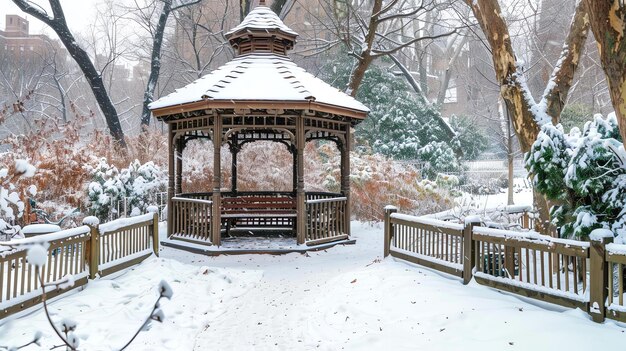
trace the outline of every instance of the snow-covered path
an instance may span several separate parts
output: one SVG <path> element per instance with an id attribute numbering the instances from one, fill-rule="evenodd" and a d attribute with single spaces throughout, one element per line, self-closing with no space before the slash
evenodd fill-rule
<path id="1" fill-rule="evenodd" d="M 263 276 L 255 287 L 225 306 L 226 312 L 210 322 L 210 326 L 197 336 L 195 350 L 378 350 L 386 348 L 392 350 L 537 350 L 606 348 L 613 349 L 626 343 L 626 330 L 611 322 L 600 325 L 591 322 L 587 314 L 581 311 L 569 310 L 518 298 L 473 283 L 464 287 L 459 280 L 419 267 L 390 259 L 381 260 L 382 248 L 382 228 L 353 222 L 353 232 L 358 245 L 333 248 L 324 252 L 314 252 L 307 255 L 294 254 L 283 256 L 247 256 L 193 257 L 193 264 L 211 266 L 232 270 L 263 270 Z M 164 255 L 188 262 L 191 256 L 168 249 Z"/>
<path id="2" fill-rule="evenodd" d="M 155 287 L 162 278 L 168 280 L 174 291 L 173 300 L 164 302 L 165 323 L 153 323 L 131 346 L 130 350 L 365 350 L 554 350 L 621 349 L 626 342 L 626 330 L 615 323 L 594 324 L 583 311 L 568 310 L 515 297 L 473 283 L 465 287 L 458 279 L 389 258 L 382 261 L 382 227 L 353 222 L 352 226 L 357 245 L 339 246 L 326 251 L 281 256 L 257 255 L 207 257 L 166 248 L 159 259 L 153 258 L 113 279 L 104 279 L 92 282 L 83 291 L 71 293 L 51 304 L 55 320 L 70 317 L 78 322 L 78 332 L 83 350 L 114 350 L 127 340 L 148 313 L 156 295 Z M 41 350 L 59 344 L 39 310 L 0 326 L 0 345 L 18 345 L 29 340 L 36 329 L 44 331 Z"/>

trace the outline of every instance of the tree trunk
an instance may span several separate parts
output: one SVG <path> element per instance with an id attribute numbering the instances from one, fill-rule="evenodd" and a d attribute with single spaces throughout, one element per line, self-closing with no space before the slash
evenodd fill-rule
<path id="1" fill-rule="evenodd" d="M 479 23 L 492 50 L 492 58 L 497 80 L 500 84 L 502 97 L 505 102 L 523 152 L 528 152 L 532 144 L 535 140 L 543 123 L 558 121 L 563 106 L 570 88 L 573 82 L 573 77 L 578 67 L 580 53 L 584 46 L 589 28 L 589 23 L 586 5 L 583 1 L 577 6 L 560 59 L 562 63 L 556 66 L 550 79 L 554 84 L 549 83 L 550 89 L 545 92 L 542 99 L 547 107 L 544 111 L 540 108 L 541 104 L 536 104 L 527 88 L 519 70 L 515 54 L 513 50 L 508 29 L 497 0 L 466 0 Z"/>
<path id="2" fill-rule="evenodd" d="M 536 139 L 542 124 L 552 122 L 558 122 L 560 114 L 570 88 L 573 82 L 573 77 L 578 67 L 580 53 L 584 46 L 589 28 L 589 19 L 586 3 L 582 2 L 578 4 L 561 54 L 560 65 L 556 65 L 548 84 L 549 88 L 544 93 L 541 104 L 536 103 L 526 85 L 513 50 L 508 28 L 501 10 L 498 0 L 465 0 L 467 4 L 472 10 L 492 50 L 492 58 L 497 80 L 500 86 L 500 91 L 519 141 L 522 152 L 528 152 Z M 543 198 L 535 202 L 541 218 L 536 224 L 537 230 L 551 233 L 550 228 L 544 228 L 542 223 L 549 223 L 549 203 Z"/>
<path id="3" fill-rule="evenodd" d="M 507 205 L 514 205 L 514 165 L 513 140 L 513 134 L 511 128 L 511 121 L 507 114 L 506 121 L 506 127 L 507 139 L 507 151 L 508 173 L 508 198 Z"/>
<path id="4" fill-rule="evenodd" d="M 87 53 L 80 47 L 79 47 L 71 33 L 66 29 L 56 29 L 52 27 L 58 35 L 68 51 L 80 68 L 88 82 L 91 88 L 95 98 L 104 116 L 111 135 L 116 142 L 125 149 L 126 144 L 123 132 L 116 109 L 105 87 L 101 76 L 94 66 Z"/>
<path id="5" fill-rule="evenodd" d="M 251 0 L 240 0 L 240 21 L 243 21 L 244 19 L 250 11 L 251 7 Z"/>
<path id="6" fill-rule="evenodd" d="M 351 73 L 347 89 L 347 93 L 352 96 L 355 97 L 361 84 L 367 70 L 369 66 L 373 61 L 372 53 L 371 53 L 379 23 L 378 20 L 382 7 L 383 0 L 374 0 L 374 1 L 367 31 L 363 45 L 365 46 L 357 56 L 357 61 Z"/>
<path id="7" fill-rule="evenodd" d="M 468 37 L 463 33 L 461 36 L 461 40 L 457 43 L 457 39 L 452 41 L 451 45 L 457 44 L 452 52 L 447 58 L 446 69 L 443 76 L 440 79 L 440 86 L 436 104 L 441 107 L 444 104 L 446 95 L 452 75 L 452 67 L 461 53 L 462 49 L 465 45 Z M 450 48 L 446 52 L 451 52 Z"/>
<path id="8" fill-rule="evenodd" d="M 626 44 L 624 41 L 624 37 L 626 26 L 626 7 L 617 0 L 612 1 L 584 0 L 589 9 L 591 27 L 597 42 L 601 63 L 608 81 L 609 89 L 612 102 L 619 125 L 620 132 L 624 145 L 626 145 Z"/>
<path id="9" fill-rule="evenodd" d="M 151 68 L 144 95 L 143 106 L 141 120 L 141 126 L 144 130 L 149 126 L 151 117 L 151 112 L 148 105 L 153 102 L 155 89 L 159 78 L 161 65 L 161 52 L 164 32 L 165 30 L 166 24 L 172 8 L 172 4 L 171 0 L 163 1 L 163 5 L 153 37 L 153 45 L 151 55 Z"/>
<path id="10" fill-rule="evenodd" d="M 295 0 L 274 0 L 270 8 L 278 15 L 281 20 L 284 20 L 287 15 L 295 3 Z"/>

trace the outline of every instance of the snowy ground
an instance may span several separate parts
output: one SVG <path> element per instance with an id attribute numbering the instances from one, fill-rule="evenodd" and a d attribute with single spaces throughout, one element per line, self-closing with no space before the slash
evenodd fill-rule
<path id="1" fill-rule="evenodd" d="M 114 349 L 129 336 L 149 310 L 156 295 L 155 288 L 162 276 L 170 281 L 174 290 L 174 298 L 164 304 L 166 321 L 141 334 L 130 350 L 341 350 L 417 350 L 554 350 L 620 349 L 626 342 L 626 330 L 613 322 L 595 324 L 581 310 L 568 310 L 523 299 L 475 284 L 463 286 L 460 280 L 389 258 L 382 261 L 382 227 L 354 222 L 353 231 L 357 244 L 332 248 L 326 251 L 279 256 L 259 255 L 205 257 L 165 248 L 160 259 L 152 259 L 114 279 L 92 282 L 87 289 L 58 300 L 52 304 L 56 319 L 65 316 L 77 320 L 83 350 Z M 45 331 L 44 349 L 59 344 L 51 335 L 41 312 L 37 311 L 0 328 L 0 344 L 18 344 L 38 329 Z"/>
<path id="2" fill-rule="evenodd" d="M 508 197 L 508 193 L 506 188 L 502 188 L 498 194 L 484 195 L 472 195 L 466 193 L 454 200 L 459 204 L 466 206 L 472 205 L 477 208 L 492 208 L 503 207 L 507 205 Z M 514 178 L 514 205 L 531 205 L 533 202 L 533 192 L 529 180 L 525 178 Z"/>

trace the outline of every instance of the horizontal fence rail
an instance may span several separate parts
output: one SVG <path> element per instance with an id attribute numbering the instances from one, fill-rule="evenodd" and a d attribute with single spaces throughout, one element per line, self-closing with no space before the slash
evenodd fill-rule
<path id="1" fill-rule="evenodd" d="M 398 214 L 396 208 L 389 206 L 385 208 L 385 229 L 384 257 L 388 255 L 460 277 L 466 285 L 473 277 L 478 283 L 509 292 L 568 307 L 580 308 L 588 312 L 594 321 L 601 322 L 607 317 L 626 322 L 626 296 L 624 291 L 626 283 L 626 245 L 609 243 L 613 238 L 605 238 L 588 242 L 556 238 L 531 231 L 516 231 L 485 227 L 467 217 L 465 225 L 431 217 L 420 217 Z M 530 221 L 521 217 L 521 223 Z"/>
<path id="2" fill-rule="evenodd" d="M 103 276 L 140 262 L 153 253 L 158 254 L 158 215 L 155 213 L 127 219 L 121 219 L 98 226 L 97 219 L 88 219 L 89 225 L 53 233 L 5 242 L 0 245 L 0 319 L 41 303 L 43 293 L 41 282 L 45 285 L 46 297 L 51 298 L 77 287 L 87 284 L 89 279 L 95 279 L 98 273 Z M 39 276 L 35 273 L 36 267 L 27 260 L 28 249 L 34 245 L 41 245 L 48 248 L 46 262 L 39 270 Z"/>
<path id="3" fill-rule="evenodd" d="M 346 222 L 346 217 L 347 197 L 329 197 L 325 195 L 321 195 L 305 201 L 307 226 L 306 231 L 306 241 L 308 245 L 313 245 L 348 238 L 348 229 L 349 223 Z"/>

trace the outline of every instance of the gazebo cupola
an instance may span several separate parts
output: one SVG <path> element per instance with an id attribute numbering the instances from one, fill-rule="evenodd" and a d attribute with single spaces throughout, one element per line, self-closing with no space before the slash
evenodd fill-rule
<path id="1" fill-rule="evenodd" d="M 222 244 L 222 238 L 230 240 L 239 232 L 246 235 L 279 230 L 299 244 L 314 245 L 348 240 L 350 233 L 350 157 L 351 143 L 350 130 L 367 116 L 369 109 L 357 100 L 309 73 L 292 61 L 287 54 L 296 44 L 297 33 L 286 26 L 276 14 L 262 2 L 240 24 L 224 35 L 237 52 L 237 56 L 229 62 L 198 79 L 150 104 L 153 115 L 168 125 L 169 169 L 168 198 L 168 237 L 177 239 L 218 246 Z M 238 156 L 245 145 L 257 141 L 275 142 L 286 146 L 292 157 L 292 186 L 291 190 L 263 189 L 238 189 Z M 341 155 L 340 168 L 340 189 L 334 193 L 305 191 L 304 176 L 304 151 L 307 141 L 324 140 L 334 143 Z M 188 143 L 196 139 L 210 140 L 213 146 L 212 189 L 183 189 L 183 153 Z M 230 188 L 224 186 L 221 176 L 223 170 L 221 156 L 222 148 L 231 151 L 231 177 Z"/>
<path id="2" fill-rule="evenodd" d="M 253 53 L 272 53 L 282 55 L 286 55 L 288 50 L 293 49 L 298 34 L 285 25 L 270 8 L 264 6 L 264 1 L 261 1 L 261 5 L 252 10 L 240 24 L 225 34 L 230 44 L 236 51 L 238 56 Z"/>

